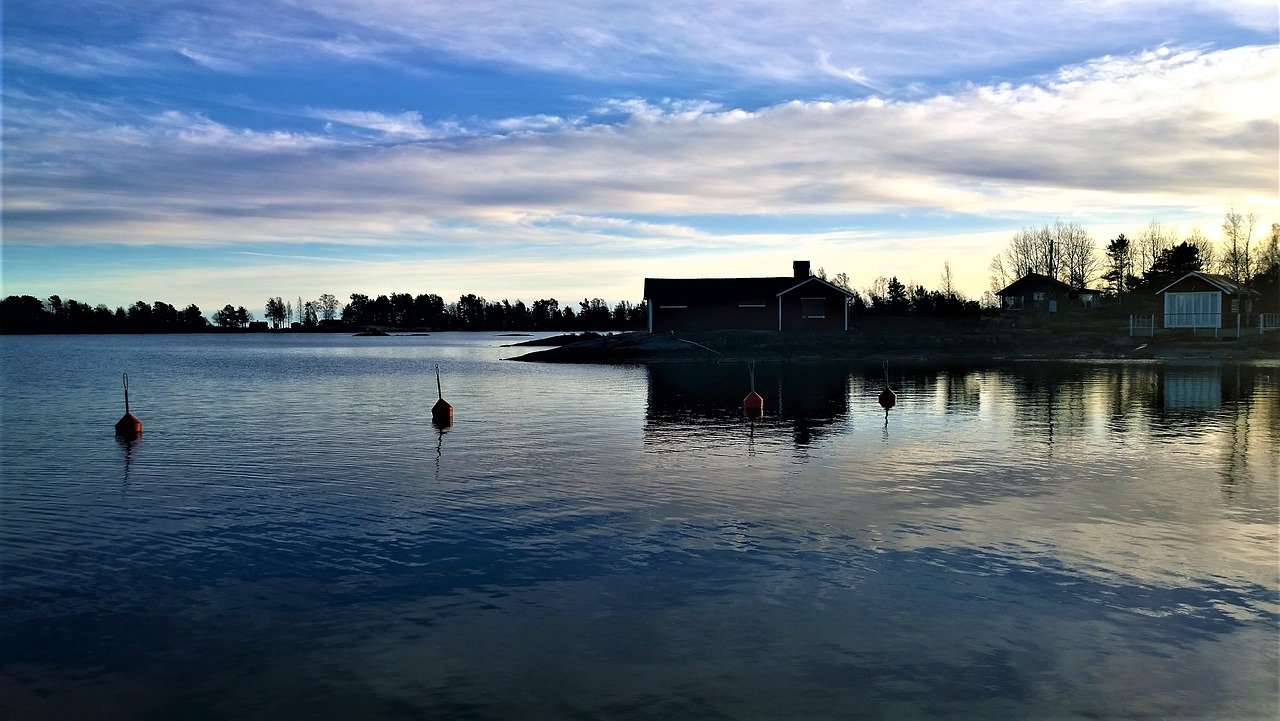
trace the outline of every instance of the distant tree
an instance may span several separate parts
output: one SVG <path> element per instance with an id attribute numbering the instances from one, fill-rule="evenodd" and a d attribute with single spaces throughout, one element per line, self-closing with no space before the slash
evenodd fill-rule
<path id="1" fill-rule="evenodd" d="M 535 300 L 530 309 L 531 330 L 548 330 L 558 326 L 562 318 L 559 303 L 555 298 Z"/>
<path id="2" fill-rule="evenodd" d="M 940 285 L 939 289 L 942 294 L 948 298 L 957 297 L 957 293 L 955 288 L 954 281 L 949 261 L 944 261 L 943 270 L 940 280 Z"/>
<path id="3" fill-rule="evenodd" d="M 414 314 L 418 319 L 419 323 L 425 327 L 432 328 L 446 328 L 447 322 L 445 315 L 443 299 L 439 295 L 433 294 L 420 294 L 414 298 Z"/>
<path id="4" fill-rule="evenodd" d="M 1237 283 L 1248 286 L 1256 269 L 1251 250 L 1252 235 L 1258 219 L 1256 214 L 1245 215 L 1238 212 L 1233 207 L 1225 214 L 1222 226 L 1223 230 L 1223 242 L 1219 264 L 1222 273 Z"/>
<path id="5" fill-rule="evenodd" d="M 341 304 L 334 295 L 325 293 L 321 295 L 318 300 L 320 308 L 320 315 L 323 320 L 328 321 L 336 320 L 341 310 Z"/>
<path id="6" fill-rule="evenodd" d="M 343 307 L 342 314 L 342 320 L 349 325 L 368 325 L 370 322 L 369 316 L 371 310 L 368 296 L 361 294 L 354 293 L 350 295 L 350 302 Z"/>
<path id="7" fill-rule="evenodd" d="M 207 328 L 208 322 L 198 306 L 194 304 L 190 304 L 181 312 L 181 323 L 185 330 L 203 330 Z"/>
<path id="8" fill-rule="evenodd" d="M 1258 292 L 1263 307 L 1271 307 L 1274 312 L 1280 312 L 1280 223 L 1273 223 L 1268 237 L 1260 251 L 1257 263 L 1258 271 L 1254 278 L 1253 289 Z"/>
<path id="9" fill-rule="evenodd" d="M 1190 272 L 1203 270 L 1202 262 L 1199 256 L 1199 247 L 1185 242 L 1161 251 L 1151 268 L 1144 272 L 1140 290 L 1147 293 L 1155 293 L 1165 286 Z"/>
<path id="10" fill-rule="evenodd" d="M 457 309 L 457 316 L 459 324 L 463 330 L 478 330 L 482 328 L 485 321 L 485 299 L 470 293 L 459 298 Z"/>
<path id="11" fill-rule="evenodd" d="M 214 322 L 221 327 L 231 329 L 236 329 L 245 327 L 249 322 L 251 317 L 243 306 L 235 307 L 228 304 L 214 314 Z"/>
<path id="12" fill-rule="evenodd" d="M 1100 269 L 1096 245 L 1090 234 L 1077 222 L 1065 223 L 1056 220 L 1052 230 L 1055 245 L 1059 248 L 1062 260 L 1062 268 L 1058 277 L 1073 288 L 1081 289 L 1086 288 L 1098 276 Z"/>
<path id="13" fill-rule="evenodd" d="M 1094 242 L 1086 230 L 1077 223 L 1056 220 L 1052 226 L 1047 224 L 1038 228 L 1024 228 L 1014 234 L 1003 252 L 994 257 L 989 266 L 992 274 L 992 290 L 997 291 L 1030 273 L 1036 273 L 1057 279 L 1074 287 L 1085 287 L 1096 276 L 1099 266 Z"/>
<path id="14" fill-rule="evenodd" d="M 895 275 L 888 281 L 886 301 L 887 309 L 888 313 L 894 315 L 904 315 L 910 310 L 910 300 L 906 286 L 899 281 Z"/>
<path id="15" fill-rule="evenodd" d="M 1146 228 L 1131 242 L 1134 266 L 1144 271 L 1149 270 L 1155 263 L 1162 253 L 1176 244 L 1177 240 L 1173 233 L 1166 230 L 1158 221 L 1152 220 Z"/>
<path id="16" fill-rule="evenodd" d="M 46 328 L 51 321 L 52 315 L 46 309 L 44 302 L 37 298 L 29 295 L 19 296 L 10 295 L 0 302 L 0 328 L 6 333 L 37 333 Z"/>
<path id="17" fill-rule="evenodd" d="M 1107 271 L 1101 278 L 1108 283 L 1111 291 L 1118 297 L 1122 297 L 1131 285 L 1133 278 L 1133 250 L 1129 239 L 1122 233 L 1109 242 L 1106 252 L 1107 260 Z"/>
<path id="18" fill-rule="evenodd" d="M 285 322 L 286 316 L 286 306 L 282 298 L 277 296 L 273 298 L 268 298 L 265 305 L 264 312 L 265 318 L 273 324 L 273 327 L 278 328 Z"/>
<path id="19" fill-rule="evenodd" d="M 310 329 L 314 328 L 318 325 L 319 317 L 319 301 L 307 301 L 301 305 L 300 323 L 303 327 Z"/>

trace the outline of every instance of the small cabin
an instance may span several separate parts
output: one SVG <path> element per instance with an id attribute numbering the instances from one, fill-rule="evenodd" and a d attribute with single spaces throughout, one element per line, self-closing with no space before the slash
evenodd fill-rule
<path id="1" fill-rule="evenodd" d="M 1066 310 L 1070 300 L 1076 296 L 1075 290 L 1069 285 L 1051 277 L 1036 273 L 1029 273 L 995 293 L 1002 299 L 1002 309 L 1010 312 L 1055 313 Z"/>
<path id="2" fill-rule="evenodd" d="M 1223 316 L 1233 317 L 1242 313 L 1247 314 L 1252 311 L 1252 300 L 1249 293 L 1239 284 L 1225 276 L 1197 271 L 1192 271 L 1157 292 L 1163 299 L 1164 329 L 1183 328 L 1223 328 Z"/>
<path id="3" fill-rule="evenodd" d="M 649 311 L 648 332 L 730 330 L 829 331 L 848 331 L 848 307 L 852 292 L 810 274 L 810 262 L 794 261 L 792 276 L 745 278 L 645 278 L 644 295 Z"/>

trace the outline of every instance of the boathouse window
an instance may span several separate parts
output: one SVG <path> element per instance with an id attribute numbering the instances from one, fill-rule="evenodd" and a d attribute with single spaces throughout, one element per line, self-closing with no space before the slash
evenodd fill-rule
<path id="1" fill-rule="evenodd" d="M 747 300 L 742 300 L 738 303 L 740 308 L 765 308 L 767 303 L 762 299 L 749 299 Z"/>
<path id="2" fill-rule="evenodd" d="M 1189 292 L 1187 293 L 1166 293 L 1164 308 L 1165 328 L 1216 328 L 1221 326 L 1221 294 L 1216 292 Z"/>
<path id="3" fill-rule="evenodd" d="M 824 304 L 825 298 L 819 297 L 801 297 L 801 318 L 809 318 L 820 319 L 825 318 Z"/>

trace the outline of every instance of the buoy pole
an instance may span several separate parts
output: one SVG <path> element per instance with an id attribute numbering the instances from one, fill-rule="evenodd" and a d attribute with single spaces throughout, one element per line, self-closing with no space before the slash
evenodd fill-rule
<path id="1" fill-rule="evenodd" d="M 453 421 L 453 407 L 443 399 L 440 375 L 440 371 L 438 363 L 435 368 L 436 372 L 437 386 L 439 399 L 434 405 L 431 410 L 433 423 L 442 429 L 446 428 L 452 425 Z"/>
<path id="2" fill-rule="evenodd" d="M 142 424 L 140 420 L 130 412 L 128 391 L 129 389 L 128 374 L 124 372 L 123 377 L 124 394 L 126 410 L 125 414 L 115 425 L 115 431 L 117 435 L 126 440 L 133 440 L 139 437 L 142 432 Z"/>
<path id="3" fill-rule="evenodd" d="M 755 378 L 754 373 L 755 365 L 755 361 L 749 361 L 748 366 L 751 388 L 750 392 L 745 398 L 743 402 L 744 410 L 748 417 L 753 419 L 761 417 L 763 413 L 763 398 L 755 391 Z"/>

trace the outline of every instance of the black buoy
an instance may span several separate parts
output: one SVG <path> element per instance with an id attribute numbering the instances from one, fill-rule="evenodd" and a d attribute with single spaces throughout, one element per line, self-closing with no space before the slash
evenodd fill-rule
<path id="1" fill-rule="evenodd" d="M 451 426 L 453 422 L 453 407 L 443 399 L 439 367 L 437 363 L 436 368 L 437 383 L 439 399 L 433 406 L 431 411 L 433 424 L 443 429 Z"/>
<path id="2" fill-rule="evenodd" d="M 885 379 L 883 388 L 879 395 L 879 404 L 887 411 L 896 405 L 896 394 L 890 389 L 889 384 L 888 364 L 886 360 L 883 365 Z"/>
<path id="3" fill-rule="evenodd" d="M 126 414 L 115 424 L 115 431 L 117 436 L 129 441 L 137 439 L 142 434 L 142 424 L 140 420 L 130 412 L 129 408 L 128 385 L 128 377 L 126 372 L 123 376 L 125 403 Z"/>

